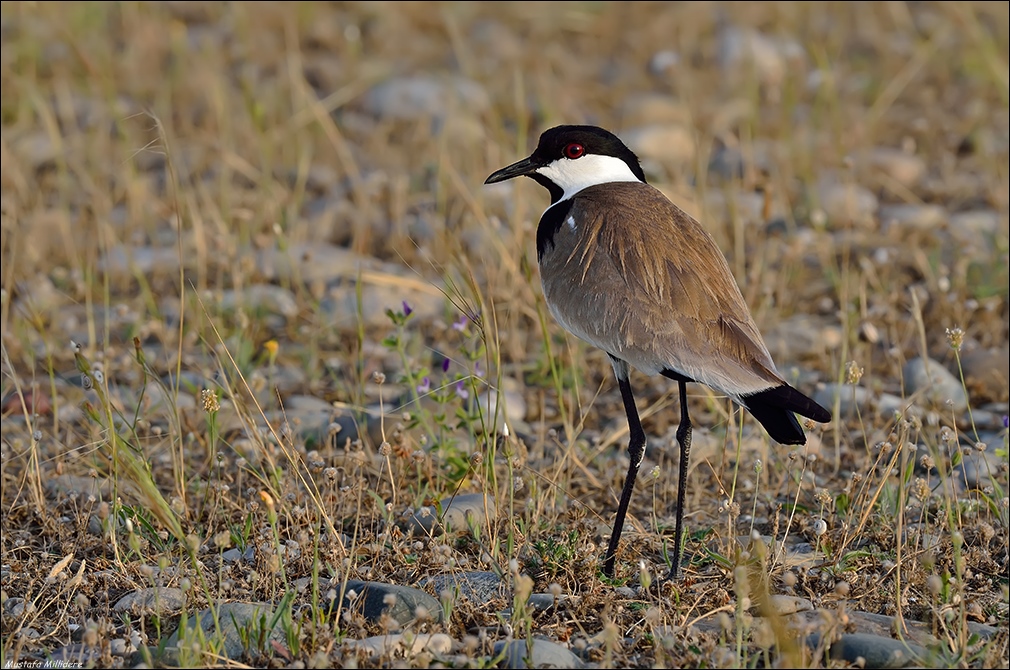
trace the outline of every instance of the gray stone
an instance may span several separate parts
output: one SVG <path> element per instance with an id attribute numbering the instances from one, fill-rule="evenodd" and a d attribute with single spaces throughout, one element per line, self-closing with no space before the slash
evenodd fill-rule
<path id="1" fill-rule="evenodd" d="M 984 488 L 992 485 L 994 481 L 999 481 L 1004 477 L 1002 469 L 1006 462 L 1004 458 L 1000 457 L 994 450 L 1002 445 L 1002 438 L 994 435 L 994 440 L 988 443 L 986 451 L 979 452 L 971 446 L 966 446 L 963 453 L 961 462 L 953 469 L 951 476 L 954 480 L 970 488 Z"/>
<path id="2" fill-rule="evenodd" d="M 227 563 L 236 563 L 242 561 L 250 563 L 255 559 L 255 547 L 249 546 L 243 551 L 241 551 L 237 548 L 232 548 L 224 551 L 221 556 L 222 560 Z"/>
<path id="3" fill-rule="evenodd" d="M 46 655 L 47 661 L 43 661 L 36 667 L 67 668 L 97 667 L 101 660 L 102 652 L 100 648 L 76 643 L 56 648 Z M 25 665 L 20 667 L 33 667 Z M 16 664 L 10 667 L 18 667 Z"/>
<path id="4" fill-rule="evenodd" d="M 378 582 L 367 582 L 356 580 L 349 580 L 346 585 L 342 607 L 358 611 L 368 621 L 379 622 L 384 614 L 390 617 L 402 626 L 406 626 L 423 616 L 439 622 L 443 616 L 439 602 L 430 595 L 418 589 L 410 587 Z"/>
<path id="5" fill-rule="evenodd" d="M 621 134 L 622 139 L 641 159 L 659 162 L 664 165 L 688 165 L 695 159 L 696 147 L 693 130 L 685 124 L 669 123 L 665 124 L 653 124 L 625 130 Z"/>
<path id="6" fill-rule="evenodd" d="M 11 142 L 14 156 L 24 162 L 31 170 L 39 170 L 54 167 L 56 158 L 64 152 L 61 144 L 54 141 L 52 133 L 39 131 L 19 136 Z"/>
<path id="7" fill-rule="evenodd" d="M 858 156 L 858 163 L 877 175 L 882 176 L 881 185 L 887 188 L 895 182 L 906 189 L 916 186 L 926 173 L 927 168 L 925 160 L 920 156 L 900 149 L 885 147 L 875 147 L 864 152 Z"/>
<path id="8" fill-rule="evenodd" d="M 487 519 L 495 519 L 496 505 L 494 499 L 490 494 L 474 493 L 459 495 L 441 500 L 438 507 L 442 510 L 441 525 L 448 532 L 456 532 L 467 531 L 470 523 L 483 528 Z M 407 530 L 426 535 L 432 534 L 440 520 L 438 509 L 425 505 L 408 520 Z"/>
<path id="9" fill-rule="evenodd" d="M 527 409 L 525 400 L 518 382 L 509 378 L 502 378 L 503 393 L 492 389 L 487 389 L 479 395 L 481 411 L 485 424 L 489 426 L 493 423 L 495 431 L 501 430 L 502 418 L 506 421 L 509 427 L 524 423 Z M 490 420 L 493 415 L 494 421 Z"/>
<path id="10" fill-rule="evenodd" d="M 458 110 L 465 110 L 471 113 L 480 113 L 490 107 L 490 97 L 481 85 L 472 80 L 461 77 L 438 77 L 431 75 L 420 75 L 394 78 L 379 84 L 367 92 L 363 99 L 363 107 L 370 113 L 383 118 L 399 120 L 411 120 L 427 117 L 441 117 Z"/>
<path id="11" fill-rule="evenodd" d="M 179 252 L 177 248 L 171 247 L 128 247 L 120 245 L 111 248 L 99 259 L 97 266 L 100 271 L 117 280 L 126 280 L 138 275 L 150 276 L 158 274 L 178 273 L 180 262 Z"/>
<path id="12" fill-rule="evenodd" d="M 821 209 L 827 217 L 828 225 L 833 228 L 843 228 L 851 223 L 860 224 L 871 224 L 878 207 L 878 200 L 875 194 L 859 184 L 838 182 L 825 178 L 818 183 L 817 190 L 817 201 Z"/>
<path id="13" fill-rule="evenodd" d="M 1006 230 L 1006 215 L 990 209 L 980 209 L 953 213 L 949 219 L 949 228 L 953 235 L 961 240 L 971 242 L 978 242 L 996 233 L 1001 229 Z"/>
<path id="14" fill-rule="evenodd" d="M 962 353 L 960 359 L 966 384 L 973 399 L 979 399 L 985 401 L 1005 402 L 1010 394 L 1008 386 L 1008 371 L 1010 371 L 1010 349 L 987 349 L 979 348 L 972 351 Z"/>
<path id="15" fill-rule="evenodd" d="M 484 605 L 497 598 L 508 597 L 509 587 L 496 572 L 490 571 L 475 571 L 471 572 L 452 573 L 428 577 L 422 580 L 420 586 L 435 592 L 441 600 L 443 592 L 448 592 L 454 602 L 456 595 L 478 605 Z"/>
<path id="16" fill-rule="evenodd" d="M 216 620 L 220 625 L 221 638 L 218 638 L 218 629 L 215 620 L 215 612 L 211 609 L 204 609 L 197 616 L 188 618 L 185 630 L 176 630 L 168 639 L 165 645 L 165 662 L 175 664 L 179 662 L 180 650 L 180 643 L 194 636 L 197 625 L 208 638 L 220 644 L 221 651 L 232 660 L 240 659 L 247 651 L 262 651 L 248 648 L 249 643 L 262 643 L 265 649 L 269 649 L 270 641 L 285 645 L 285 635 L 280 620 L 274 622 L 274 613 L 271 605 L 264 603 L 229 602 L 216 605 Z M 272 629 L 264 630 L 273 623 Z"/>
<path id="17" fill-rule="evenodd" d="M 180 609 L 185 605 L 186 600 L 184 592 L 180 589 L 172 587 L 150 587 L 138 589 L 123 596 L 117 601 L 113 608 L 114 612 L 131 612 L 141 614 L 149 614 L 164 615 Z"/>
<path id="18" fill-rule="evenodd" d="M 809 599 L 800 597 L 781 594 L 776 594 L 769 597 L 767 601 L 767 606 L 773 614 L 782 615 L 787 615 L 805 611 L 812 611 L 814 608 L 812 603 Z M 762 608 L 755 604 L 752 608 L 753 614 L 762 613 Z"/>
<path id="19" fill-rule="evenodd" d="M 669 95 L 657 93 L 640 93 L 627 96 L 621 103 L 621 122 L 624 127 L 648 126 L 655 124 L 689 124 L 692 120 L 691 108 L 683 102 Z"/>
<path id="20" fill-rule="evenodd" d="M 285 284 L 298 282 L 311 286 L 317 282 L 327 283 L 340 278 L 353 280 L 363 272 L 380 272 L 392 270 L 378 259 L 360 254 L 346 248 L 324 243 L 308 244 L 310 243 L 297 244 L 281 249 L 275 248 L 265 249 L 257 253 L 257 267 L 265 278 Z"/>
<path id="21" fill-rule="evenodd" d="M 295 317 L 298 312 L 297 301 L 292 291 L 286 288 L 269 284 L 257 284 L 239 289 L 231 289 L 223 291 L 218 302 L 220 309 L 227 311 L 235 310 L 240 308 L 253 312 L 263 312 L 282 315 L 287 318 Z"/>
<path id="22" fill-rule="evenodd" d="M 922 647 L 916 644 L 865 633 L 852 633 L 842 635 L 829 646 L 829 654 L 832 659 L 840 660 L 866 668 L 902 668 L 911 665 L 924 663 L 929 653 Z M 807 637 L 808 645 L 813 648 L 819 647 L 823 640 L 818 632 Z"/>
<path id="23" fill-rule="evenodd" d="M 906 400 L 892 394 L 886 393 L 875 394 L 865 387 L 847 384 L 829 383 L 817 389 L 812 398 L 824 407 L 833 410 L 837 398 L 839 405 L 839 414 L 844 417 L 852 415 L 858 410 L 865 413 L 875 411 L 876 415 L 884 417 L 889 417 L 897 413 L 919 414 L 920 412 Z"/>
<path id="24" fill-rule="evenodd" d="M 338 328 L 354 328 L 360 319 L 366 327 L 389 326 L 391 322 L 386 310 L 401 311 L 405 301 L 413 311 L 413 319 L 427 319 L 442 315 L 446 298 L 432 286 L 420 285 L 416 282 L 401 282 L 394 276 L 389 276 L 390 281 L 373 282 L 364 277 L 359 304 L 358 291 L 354 284 L 348 283 L 330 289 L 320 304 L 321 313 L 325 316 L 327 325 Z"/>
<path id="25" fill-rule="evenodd" d="M 911 228 L 929 230 L 937 228 L 947 220 L 947 212 L 943 207 L 936 205 L 899 204 L 882 206 L 879 212 L 879 220 L 886 226 L 894 225 L 904 228 Z"/>
<path id="26" fill-rule="evenodd" d="M 834 319 L 804 314 L 796 314 L 772 325 L 765 331 L 765 340 L 774 360 L 782 366 L 789 361 L 797 361 L 806 358 L 821 357 L 840 348 L 843 341 L 841 330 Z"/>
<path id="27" fill-rule="evenodd" d="M 935 360 L 918 357 L 907 362 L 903 368 L 903 379 L 905 392 L 907 396 L 917 395 L 928 403 L 931 403 L 938 408 L 946 408 L 948 401 L 952 402 L 951 407 L 956 411 L 962 411 L 968 407 L 968 399 L 960 381 L 941 363 Z"/>
<path id="28" fill-rule="evenodd" d="M 543 639 L 532 639 L 531 649 L 525 640 L 499 641 L 494 644 L 494 655 L 498 656 L 504 652 L 504 657 L 499 666 L 505 668 L 585 668 L 584 662 L 567 648 L 556 643 Z"/>
<path id="29" fill-rule="evenodd" d="M 108 478 L 83 476 L 68 474 L 64 474 L 45 479 L 44 484 L 48 492 L 53 495 L 64 495 L 74 493 L 84 497 L 93 497 L 97 500 L 108 499 L 111 494 L 111 482 Z"/>
<path id="30" fill-rule="evenodd" d="M 800 44 L 793 40 L 773 38 L 751 28 L 740 27 L 727 23 L 719 30 L 718 41 L 718 59 L 721 67 L 731 80 L 739 82 L 741 78 L 753 76 L 776 98 L 786 76 L 790 61 L 803 61 L 805 52 Z"/>

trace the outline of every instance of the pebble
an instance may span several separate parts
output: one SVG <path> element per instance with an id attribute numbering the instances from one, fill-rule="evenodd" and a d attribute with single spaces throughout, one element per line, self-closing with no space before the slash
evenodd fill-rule
<path id="1" fill-rule="evenodd" d="M 980 452 L 969 445 L 965 448 L 961 462 L 956 466 L 951 474 L 952 479 L 962 485 L 967 485 L 968 488 L 983 488 L 992 486 L 994 481 L 1006 480 L 1002 470 L 1006 463 L 1005 457 L 1000 457 L 994 450 L 1003 445 L 1003 440 L 997 436 L 991 436 L 995 438 L 987 443 L 987 449 Z"/>
<path id="2" fill-rule="evenodd" d="M 527 410 L 525 398 L 521 390 L 521 386 L 516 380 L 509 378 L 502 378 L 503 393 L 492 389 L 487 389 L 479 395 L 482 415 L 485 423 L 490 426 L 489 418 L 494 416 L 494 425 L 493 430 L 497 431 L 501 429 L 502 419 L 511 427 L 524 424 Z"/>
<path id="3" fill-rule="evenodd" d="M 358 291 L 353 283 L 345 283 L 332 288 L 320 303 L 320 314 L 324 316 L 326 326 L 349 329 L 357 326 L 359 319 L 368 328 L 392 325 L 386 310 L 401 311 L 405 301 L 413 311 L 413 319 L 429 319 L 442 315 L 446 298 L 433 287 L 426 284 L 421 286 L 400 282 L 396 276 L 389 276 L 388 281 L 380 277 L 375 280 L 364 278 L 359 306 Z"/>
<path id="4" fill-rule="evenodd" d="M 374 636 L 358 640 L 345 640 L 344 644 L 346 649 L 363 651 L 373 656 L 388 655 L 394 654 L 411 656 L 426 652 L 437 655 L 446 655 L 450 653 L 454 645 L 454 641 L 450 636 L 443 633 L 427 634 L 398 633 L 394 634 Z"/>
<path id="5" fill-rule="evenodd" d="M 690 108 L 683 102 L 669 95 L 657 93 L 639 93 L 627 96 L 621 105 L 620 117 L 623 127 L 650 126 L 656 124 L 687 124 L 691 123 L 692 116 Z"/>
<path id="6" fill-rule="evenodd" d="M 47 662 L 40 662 L 38 666 L 25 664 L 19 667 L 63 668 L 100 667 L 102 652 L 99 648 L 77 643 L 59 647 L 47 653 Z M 18 667 L 16 664 L 9 667 Z"/>
<path id="7" fill-rule="evenodd" d="M 487 110 L 490 106 L 490 97 L 483 87 L 475 81 L 461 77 L 439 77 L 432 75 L 420 75 L 394 78 L 378 84 L 366 93 L 363 99 L 364 110 L 381 118 L 397 120 L 411 120 L 428 117 L 444 117 L 451 112 L 464 109 L 476 114 Z"/>
<path id="8" fill-rule="evenodd" d="M 526 640 L 499 641 L 494 644 L 494 656 L 505 655 L 498 667 L 507 668 L 585 668 L 584 662 L 566 647 L 548 640 L 536 638 L 532 640 L 532 649 L 528 646 Z"/>
<path id="9" fill-rule="evenodd" d="M 443 592 L 449 592 L 454 602 L 456 596 L 478 605 L 484 605 L 497 598 L 504 597 L 509 597 L 508 586 L 497 573 L 490 571 L 474 571 L 470 572 L 457 572 L 427 577 L 421 580 L 420 585 L 425 588 L 435 592 L 441 600 Z"/>
<path id="10" fill-rule="evenodd" d="M 903 368 L 903 382 L 906 396 L 918 395 L 924 400 L 938 408 L 946 409 L 948 400 L 952 402 L 953 411 L 964 411 L 968 406 L 968 399 L 960 381 L 941 363 L 932 359 L 918 357 L 907 361 Z"/>
<path id="11" fill-rule="evenodd" d="M 239 289 L 230 289 L 222 292 L 218 302 L 219 308 L 226 311 L 241 309 L 253 312 L 263 312 L 280 315 L 290 319 L 298 314 L 298 306 L 294 293 L 290 290 L 281 286 L 266 284 L 255 284 Z"/>
<path id="12" fill-rule="evenodd" d="M 427 612 L 427 617 L 435 621 L 441 621 L 442 610 L 439 602 L 429 594 L 416 588 L 380 582 L 367 582 L 356 580 L 348 580 L 344 594 L 343 607 L 358 611 L 366 620 L 378 623 L 385 614 L 403 626 L 408 626 L 420 616 L 419 607 Z M 351 599 L 352 592 L 357 595 Z"/>
<path id="13" fill-rule="evenodd" d="M 772 38 L 754 29 L 734 26 L 727 24 L 720 30 L 718 38 L 718 58 L 720 66 L 729 77 L 736 81 L 745 76 L 755 76 L 775 98 L 787 74 L 789 62 L 802 59 L 804 55 L 803 47 L 794 40 Z"/>
<path id="14" fill-rule="evenodd" d="M 117 281 L 128 280 L 137 275 L 144 275 L 150 279 L 152 275 L 178 273 L 180 262 L 178 249 L 174 247 L 153 247 L 149 246 L 129 247 L 118 245 L 111 248 L 99 258 L 97 265 L 98 270 L 108 275 L 112 279 Z"/>
<path id="15" fill-rule="evenodd" d="M 798 361 L 807 358 L 820 358 L 841 347 L 843 340 L 842 332 L 834 319 L 807 314 L 796 314 L 778 322 L 766 329 L 765 341 L 773 357 L 781 367 L 790 361 Z"/>
<path id="16" fill-rule="evenodd" d="M 45 478 L 44 483 L 45 487 L 50 494 L 55 496 L 75 493 L 83 497 L 93 497 L 97 500 L 109 499 L 111 492 L 111 483 L 109 479 L 100 477 L 95 477 L 67 474 L 63 474 L 53 477 Z"/>
<path id="17" fill-rule="evenodd" d="M 496 504 L 491 494 L 472 493 L 457 495 L 440 501 L 439 506 L 443 512 L 442 522 L 447 532 L 468 532 L 468 522 L 484 528 L 485 518 L 494 519 L 496 514 Z M 407 530 L 415 533 L 428 535 L 432 534 L 439 520 L 439 514 L 436 508 L 425 505 L 408 520 Z"/>
<path id="18" fill-rule="evenodd" d="M 952 214 L 949 219 L 949 229 L 956 238 L 962 241 L 972 243 L 978 243 L 997 233 L 1001 228 L 1006 231 L 1007 221 L 1006 215 L 991 209 L 975 209 Z"/>
<path id="19" fill-rule="evenodd" d="M 857 162 L 878 174 L 886 177 L 881 185 L 887 189 L 889 182 L 896 182 L 901 186 L 907 189 L 914 188 L 926 173 L 927 169 L 926 162 L 921 156 L 899 149 L 887 147 L 875 147 L 858 156 Z"/>
<path id="20" fill-rule="evenodd" d="M 624 130 L 621 134 L 623 140 L 643 161 L 648 160 L 655 161 L 665 166 L 681 166 L 690 164 L 696 156 L 696 145 L 693 131 L 687 124 L 667 123 L 665 124 L 652 124 Z"/>
<path id="21" fill-rule="evenodd" d="M 853 183 L 841 183 L 825 178 L 818 183 L 817 190 L 817 202 L 827 218 L 828 226 L 832 228 L 843 228 L 851 224 L 872 224 L 874 216 L 878 208 L 878 200 L 874 193 L 861 185 Z"/>
<path id="22" fill-rule="evenodd" d="M 255 547 L 249 546 L 243 552 L 237 548 L 231 548 L 224 551 L 221 556 L 222 560 L 227 563 L 236 563 L 242 561 L 249 563 L 253 562 L 255 558 Z"/>
<path id="23" fill-rule="evenodd" d="M 59 143 L 55 142 L 51 133 L 41 131 L 30 133 L 14 138 L 11 144 L 14 156 L 24 162 L 32 170 L 40 170 L 55 167 L 56 158 L 63 152 Z"/>
<path id="24" fill-rule="evenodd" d="M 899 204 L 882 206 L 879 211 L 879 219 L 884 226 L 897 226 L 901 228 L 910 228 L 924 230 L 933 230 L 942 225 L 947 219 L 948 215 L 946 209 L 938 205 Z"/>
<path id="25" fill-rule="evenodd" d="M 272 606 L 266 603 L 230 602 L 217 604 L 216 609 L 217 617 L 212 609 L 204 609 L 196 617 L 188 617 L 186 631 L 176 630 L 164 644 L 165 655 L 162 661 L 174 665 L 178 663 L 180 639 L 193 640 L 198 625 L 206 637 L 218 644 L 220 651 L 233 660 L 238 660 L 246 653 L 248 646 L 248 632 L 260 630 L 260 626 L 274 624 L 270 631 L 264 631 L 262 638 L 265 649 L 269 649 L 272 641 L 286 647 L 286 638 L 280 616 L 275 619 Z M 223 640 L 218 638 L 218 623 Z M 260 639 L 259 635 L 254 635 L 252 639 Z"/>
<path id="26" fill-rule="evenodd" d="M 1001 349 L 984 349 L 980 348 L 967 352 L 962 352 L 960 359 L 962 370 L 965 376 L 965 382 L 973 402 L 1006 402 L 1010 393 L 1008 386 L 1008 371 L 1010 371 L 1010 352 L 1007 348 Z"/>
<path id="27" fill-rule="evenodd" d="M 330 282 L 339 278 L 353 279 L 365 272 L 389 272 L 394 270 L 378 259 L 360 254 L 346 248 L 324 243 L 312 244 L 294 244 L 284 248 L 271 248 L 262 250 L 257 253 L 257 267 L 264 278 L 285 285 L 298 282 L 311 286 L 316 282 Z"/>
<path id="28" fill-rule="evenodd" d="M 775 615 L 787 615 L 799 612 L 810 611 L 815 608 L 809 599 L 790 595 L 775 594 L 768 598 L 767 606 Z M 756 603 L 752 608 L 752 613 L 759 613 L 761 609 Z"/>
<path id="29" fill-rule="evenodd" d="M 902 668 L 910 665 L 925 664 L 929 653 L 922 647 L 916 644 L 875 635 L 860 633 L 847 633 L 842 635 L 830 645 L 829 654 L 832 659 L 839 660 L 862 667 L 871 668 Z M 821 633 L 815 633 L 807 637 L 808 646 L 816 650 L 822 643 Z"/>
<path id="30" fill-rule="evenodd" d="M 917 408 L 910 405 L 909 401 L 890 393 L 883 393 L 875 394 L 865 387 L 836 383 L 827 383 L 817 389 L 813 396 L 814 400 L 825 408 L 833 409 L 837 398 L 839 405 L 839 414 L 845 417 L 853 415 L 857 409 L 862 412 L 875 411 L 877 416 L 886 417 L 892 416 L 896 413 L 919 414 Z"/>
<path id="31" fill-rule="evenodd" d="M 182 609 L 186 601 L 185 594 L 181 589 L 170 587 L 151 587 L 138 589 L 123 596 L 117 601 L 113 608 L 116 613 L 129 612 L 139 614 L 147 614 L 164 615 Z"/>

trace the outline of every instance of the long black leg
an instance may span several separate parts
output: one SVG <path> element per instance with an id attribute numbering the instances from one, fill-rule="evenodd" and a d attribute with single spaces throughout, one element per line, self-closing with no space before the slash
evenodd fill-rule
<path id="1" fill-rule="evenodd" d="M 622 397 L 628 420 L 630 435 L 628 451 L 630 459 L 630 464 L 622 492 L 620 501 L 605 559 L 603 571 L 607 577 L 613 578 L 616 558 L 616 552 L 622 532 L 623 526 L 639 469 L 644 456 L 646 441 L 646 437 L 640 421 L 627 372 L 627 368 L 625 363 L 623 377 L 618 370 L 618 379 Z M 619 368 L 615 360 L 615 372 Z"/>
<path id="2" fill-rule="evenodd" d="M 676 433 L 676 437 L 680 446 L 680 457 L 677 499 L 677 509 L 673 560 L 668 579 L 676 581 L 680 578 L 680 571 L 683 548 L 683 521 L 686 485 L 692 436 L 692 428 L 689 416 L 685 380 L 678 380 L 681 411 L 681 422 Z"/>

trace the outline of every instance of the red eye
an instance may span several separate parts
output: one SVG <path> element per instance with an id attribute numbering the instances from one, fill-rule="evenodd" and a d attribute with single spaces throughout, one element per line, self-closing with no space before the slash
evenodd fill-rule
<path id="1" fill-rule="evenodd" d="M 563 152 L 564 156 L 570 159 L 577 159 L 584 155 L 585 151 L 583 145 L 576 143 L 570 143 L 565 147 Z"/>

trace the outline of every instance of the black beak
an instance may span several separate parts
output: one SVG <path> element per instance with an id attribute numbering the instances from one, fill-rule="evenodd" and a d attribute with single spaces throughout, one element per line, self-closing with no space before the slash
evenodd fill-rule
<path id="1" fill-rule="evenodd" d="M 513 164 L 503 168 L 493 173 L 486 179 L 485 184 L 492 184 L 501 182 L 519 176 L 530 176 L 539 167 L 532 162 L 530 156 Z"/>

